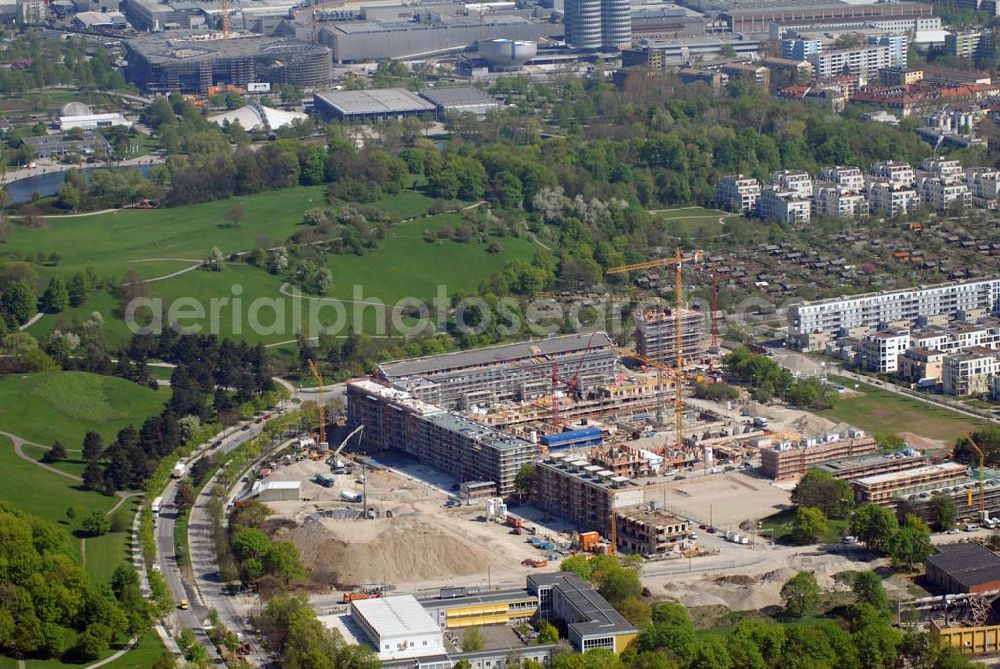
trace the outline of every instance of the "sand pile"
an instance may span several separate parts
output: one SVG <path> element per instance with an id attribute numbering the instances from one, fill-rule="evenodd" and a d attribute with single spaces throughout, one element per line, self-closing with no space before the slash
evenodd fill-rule
<path id="1" fill-rule="evenodd" d="M 315 579 L 343 588 L 369 583 L 390 583 L 409 582 L 484 573 L 491 562 L 491 553 L 473 542 L 445 531 L 426 519 L 413 515 L 386 520 L 352 521 L 326 519 L 298 527 L 288 535 L 299 547 L 305 563 Z"/>

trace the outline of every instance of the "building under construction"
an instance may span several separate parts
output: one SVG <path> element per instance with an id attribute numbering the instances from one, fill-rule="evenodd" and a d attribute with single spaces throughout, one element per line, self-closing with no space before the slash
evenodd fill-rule
<path id="1" fill-rule="evenodd" d="M 391 386 L 408 392 L 413 397 L 447 409 L 463 409 L 474 406 L 489 406 L 498 402 L 527 400 L 558 393 L 586 397 L 593 389 L 614 382 L 617 360 L 607 333 L 597 332 L 590 334 L 575 334 L 504 345 L 385 363 L 378 366 L 376 376 Z"/>
<path id="2" fill-rule="evenodd" d="M 677 356 L 677 316 L 672 309 L 650 308 L 636 315 L 636 346 L 638 353 L 655 361 L 665 364 L 673 364 Z M 708 346 L 706 327 L 706 316 L 703 312 L 693 309 L 681 309 L 679 316 L 681 330 L 682 350 L 684 359 L 694 359 L 704 356 Z"/>
<path id="3" fill-rule="evenodd" d="M 928 521 L 931 520 L 931 499 L 939 495 L 947 496 L 955 503 L 957 518 L 978 518 L 980 507 L 993 518 L 1000 513 L 1000 470 L 984 470 L 981 491 L 978 474 L 919 491 L 904 491 L 896 494 L 896 509 L 899 519 L 905 519 L 906 514 L 914 514 Z"/>
<path id="4" fill-rule="evenodd" d="M 639 554 L 645 556 L 658 556 L 680 549 L 689 538 L 691 524 L 686 520 L 676 517 L 661 509 L 630 508 L 617 512 L 617 548 L 622 552 Z"/>
<path id="5" fill-rule="evenodd" d="M 949 482 L 967 478 L 968 470 L 965 465 L 954 462 L 945 462 L 938 464 L 930 464 L 910 469 L 866 476 L 850 481 L 857 504 L 874 504 L 891 507 L 896 505 L 897 495 L 903 493 L 917 493 L 945 485 Z"/>
<path id="6" fill-rule="evenodd" d="M 533 500 L 539 508 L 566 518 L 587 531 L 596 531 L 606 537 L 610 536 L 612 512 L 620 509 L 639 506 L 643 503 L 645 486 L 639 486 L 633 481 L 596 465 L 585 459 L 578 459 L 560 454 L 551 454 L 549 458 L 537 464 Z"/>
<path id="7" fill-rule="evenodd" d="M 797 478 L 802 476 L 811 468 L 832 460 L 872 453 L 878 448 L 874 438 L 857 429 L 850 429 L 846 435 L 835 433 L 803 438 L 798 441 L 780 441 L 772 447 L 761 451 L 762 465 L 762 475 L 777 480 Z"/>
<path id="8" fill-rule="evenodd" d="M 126 41 L 128 63 L 125 69 L 126 78 L 148 92 L 179 91 L 183 93 L 206 94 L 211 86 L 230 85 L 245 88 L 249 83 L 264 82 L 310 88 L 328 86 L 332 76 L 332 61 L 329 47 L 290 39 L 244 34 L 231 34 L 182 31 L 170 31 L 163 33 L 147 33 Z"/>

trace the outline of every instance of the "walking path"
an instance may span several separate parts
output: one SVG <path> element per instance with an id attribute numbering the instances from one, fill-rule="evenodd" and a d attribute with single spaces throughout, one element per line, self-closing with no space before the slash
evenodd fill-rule
<path id="1" fill-rule="evenodd" d="M 23 331 L 29 328 L 37 322 L 44 316 L 44 312 L 38 312 L 33 316 L 25 323 L 19 327 L 19 330 Z"/>
<path id="2" fill-rule="evenodd" d="M 165 275 L 141 280 L 134 282 L 127 282 L 122 285 L 131 285 L 134 283 L 149 283 L 169 279 L 186 273 L 199 268 L 205 264 L 205 261 L 189 259 L 173 258 L 145 258 L 147 259 L 134 260 L 130 262 L 170 261 L 185 262 L 194 263 L 189 266 Z"/>
<path id="3" fill-rule="evenodd" d="M 32 463 L 53 473 L 70 479 L 78 482 L 82 482 L 82 478 L 76 476 L 53 467 L 45 463 L 40 462 L 24 453 L 23 448 L 24 445 L 34 446 L 48 449 L 49 447 L 26 440 L 16 435 L 4 431 L 0 431 L 0 436 L 4 436 L 8 438 L 13 442 L 15 453 L 20 458 Z"/>

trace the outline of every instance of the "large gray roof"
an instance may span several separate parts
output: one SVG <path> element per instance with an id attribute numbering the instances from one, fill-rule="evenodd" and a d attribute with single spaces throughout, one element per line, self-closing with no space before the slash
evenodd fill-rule
<path id="1" fill-rule="evenodd" d="M 378 367 L 384 375 L 390 379 L 432 374 L 458 368 L 499 364 L 547 355 L 560 354 L 585 351 L 589 344 L 591 349 L 608 348 L 613 344 L 607 334 L 603 332 L 567 335 L 444 354 L 384 363 Z"/>
<path id="2" fill-rule="evenodd" d="M 614 635 L 638 632 L 636 628 L 616 610 L 589 584 L 572 572 L 553 572 L 528 575 L 529 589 L 537 590 L 538 586 L 551 586 L 559 589 L 560 593 L 572 606 L 580 616 L 580 620 L 569 624 L 569 628 L 579 633 L 581 637 L 599 634 L 606 635 Z"/>
<path id="3" fill-rule="evenodd" d="M 942 545 L 937 547 L 939 552 L 927 559 L 927 563 L 946 573 L 952 579 L 962 585 L 967 589 L 977 585 L 1000 581 L 1000 558 L 995 554 L 980 544 L 970 542 Z"/>
<path id="4" fill-rule="evenodd" d="M 499 106 L 498 100 L 478 88 L 469 86 L 463 87 L 428 88 L 420 91 L 421 96 L 441 108 L 458 107 L 487 106 L 485 105 Z"/>
<path id="5" fill-rule="evenodd" d="M 344 114 L 376 114 L 417 111 L 433 111 L 436 106 L 404 88 L 387 88 L 352 91 L 331 91 L 316 93 L 316 97 L 320 98 L 339 111 Z"/>

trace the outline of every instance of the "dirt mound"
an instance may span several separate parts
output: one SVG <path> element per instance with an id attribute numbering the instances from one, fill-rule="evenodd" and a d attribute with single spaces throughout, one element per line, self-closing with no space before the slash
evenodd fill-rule
<path id="1" fill-rule="evenodd" d="M 326 519 L 298 527 L 288 536 L 299 547 L 305 562 L 315 580 L 344 588 L 370 583 L 390 583 L 409 582 L 483 573 L 492 562 L 490 553 L 475 543 L 447 533 L 427 520 L 419 517 L 398 517 L 390 520 L 384 519 L 361 521 Z M 363 525 L 363 532 L 358 533 L 359 525 Z"/>

